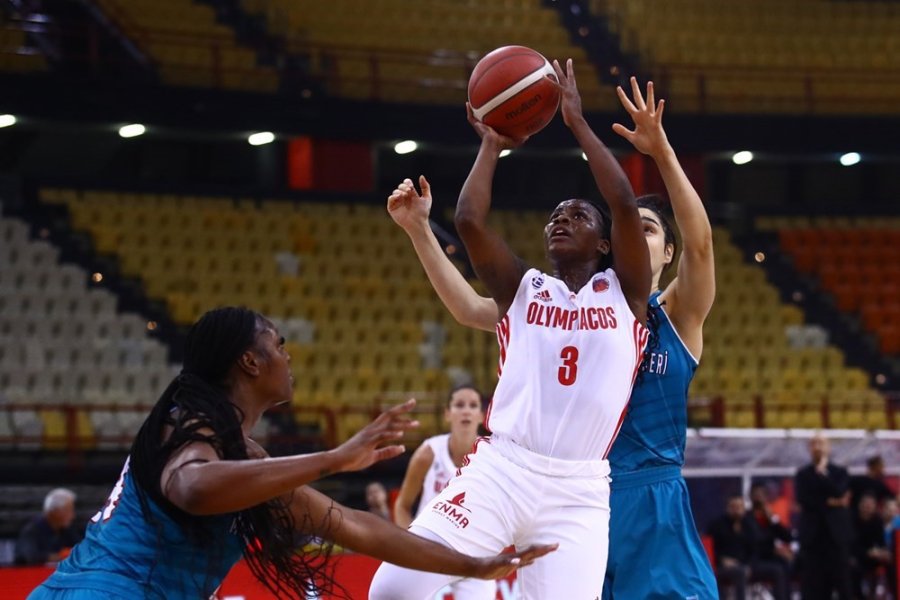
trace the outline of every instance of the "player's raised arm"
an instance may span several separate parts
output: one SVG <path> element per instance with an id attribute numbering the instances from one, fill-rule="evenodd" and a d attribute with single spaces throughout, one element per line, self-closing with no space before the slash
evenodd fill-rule
<path id="1" fill-rule="evenodd" d="M 581 99 L 577 88 L 572 60 L 568 59 L 565 72 L 557 61 L 553 62 L 560 84 L 562 94 L 561 109 L 564 121 L 570 129 L 587 157 L 590 168 L 600 192 L 609 205 L 612 216 L 612 226 L 611 241 L 615 271 L 634 315 L 642 322 L 646 322 L 646 310 L 651 284 L 651 272 L 648 247 L 644 238 L 642 223 L 631 185 L 618 162 L 592 130 L 583 115 Z"/>
<path id="2" fill-rule="evenodd" d="M 712 306 L 715 295 L 714 257 L 711 226 L 702 201 L 679 163 L 674 151 L 667 139 L 662 123 L 665 100 L 655 101 L 653 82 L 647 82 L 646 100 L 642 94 L 636 79 L 631 77 L 633 103 L 621 87 L 616 89 L 621 102 L 634 122 L 634 129 L 630 130 L 618 123 L 613 126 L 614 131 L 629 141 L 636 149 L 652 158 L 657 165 L 666 187 L 678 227 L 682 233 L 683 247 L 675 278 L 663 294 L 667 312 L 694 356 L 699 357 L 702 346 L 702 326 Z"/>
<path id="3" fill-rule="evenodd" d="M 493 178 L 501 151 L 521 144 L 524 140 L 515 140 L 501 135 L 491 128 L 477 120 L 472 111 L 471 106 L 467 104 L 468 120 L 482 140 L 478 155 L 460 194 L 454 220 L 458 232 L 464 244 L 475 271 L 487 288 L 498 308 L 498 315 L 505 314 L 512 302 L 526 268 L 522 261 L 516 257 L 499 234 L 488 226 L 487 219 L 491 203 Z"/>
<path id="4" fill-rule="evenodd" d="M 457 269 L 443 251 L 429 224 L 429 215 L 432 203 L 431 187 L 423 174 L 419 179 L 421 195 L 417 191 L 411 179 L 404 179 L 388 198 L 387 209 L 391 217 L 408 235 L 430 282 L 443 303 L 458 322 L 464 326 L 493 332 L 498 318 L 497 306 L 493 300 L 479 295 Z"/>

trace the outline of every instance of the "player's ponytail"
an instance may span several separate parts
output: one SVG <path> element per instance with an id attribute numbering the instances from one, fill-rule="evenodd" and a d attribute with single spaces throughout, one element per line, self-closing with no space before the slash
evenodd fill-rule
<path id="1" fill-rule="evenodd" d="M 258 314 L 245 308 L 224 307 L 210 311 L 194 324 L 187 335 L 183 370 L 167 387 L 138 432 L 131 449 L 131 469 L 145 518 L 162 536 L 162 530 L 148 503 L 148 497 L 181 528 L 188 540 L 204 548 L 208 557 L 205 580 L 199 597 L 211 597 L 213 573 L 221 572 L 225 544 L 221 519 L 234 516 L 233 532 L 242 540 L 244 558 L 252 573 L 277 597 L 304 599 L 335 585 L 326 565 L 331 546 L 326 544 L 313 552 L 297 552 L 297 531 L 312 531 L 311 523 L 295 524 L 286 499 L 277 498 L 235 514 L 203 517 L 188 514 L 170 502 L 161 489 L 162 473 L 171 456 L 186 444 L 193 442 L 209 443 L 223 460 L 240 460 L 249 458 L 241 426 L 244 416 L 240 409 L 230 400 L 227 379 L 232 367 L 243 353 L 257 344 L 257 338 L 268 322 Z"/>

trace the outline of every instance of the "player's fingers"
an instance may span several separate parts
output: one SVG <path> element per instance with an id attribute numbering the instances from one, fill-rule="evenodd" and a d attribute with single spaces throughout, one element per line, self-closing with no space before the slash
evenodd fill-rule
<path id="1" fill-rule="evenodd" d="M 419 179 L 419 183 L 421 190 L 422 196 L 426 196 L 430 195 L 430 184 L 424 175 L 420 175 Z"/>
<path id="2" fill-rule="evenodd" d="M 562 68 L 559 63 L 555 58 L 552 63 L 552 66 L 556 74 L 560 84 L 562 84 L 565 82 L 566 78 Z"/>
<path id="3" fill-rule="evenodd" d="M 616 91 L 621 103 L 628 113 L 631 115 L 638 112 L 638 110 L 629 98 L 624 90 L 621 86 L 617 86 Z"/>
<path id="4" fill-rule="evenodd" d="M 469 102 L 466 102 L 467 117 L 469 121 L 473 126 L 480 122 L 474 114 L 474 110 Z"/>
<path id="5" fill-rule="evenodd" d="M 393 406 L 382 413 L 382 416 L 385 416 L 389 419 L 401 414 L 410 412 L 415 406 L 416 402 L 415 398 L 411 398 L 403 403 Z"/>
<path id="6" fill-rule="evenodd" d="M 569 58 L 566 63 L 566 70 L 567 78 L 573 83 L 575 83 L 575 79 L 573 59 Z"/>
<path id="7" fill-rule="evenodd" d="M 515 553 L 512 556 L 520 559 L 520 566 L 524 566 L 545 555 L 558 549 L 559 544 L 551 544 L 547 545 L 533 545 Z"/>
<path id="8" fill-rule="evenodd" d="M 614 123 L 612 126 L 613 131 L 630 142 L 631 142 L 635 133 L 634 131 L 628 129 L 624 126 L 618 123 Z"/>
<path id="9" fill-rule="evenodd" d="M 559 78 L 555 79 L 548 74 L 544 76 L 544 80 L 548 82 L 556 88 L 556 89 L 561 90 L 563 86 L 562 86 L 558 80 L 558 79 Z"/>
<path id="10" fill-rule="evenodd" d="M 642 111 L 646 109 L 646 105 L 636 77 L 632 76 L 630 80 L 631 85 L 633 94 L 634 102 L 638 109 Z"/>
<path id="11" fill-rule="evenodd" d="M 657 106 L 656 115 L 657 121 L 660 121 L 665 107 L 665 99 L 660 99 Z"/>
<path id="12" fill-rule="evenodd" d="M 405 446 L 401 444 L 393 445 L 380 448 L 374 451 L 375 462 L 390 459 L 399 456 L 405 452 Z"/>
<path id="13" fill-rule="evenodd" d="M 651 110 L 655 108 L 654 85 L 652 81 L 648 81 L 646 88 L 647 92 L 646 93 L 646 102 L 647 106 L 651 107 Z"/>

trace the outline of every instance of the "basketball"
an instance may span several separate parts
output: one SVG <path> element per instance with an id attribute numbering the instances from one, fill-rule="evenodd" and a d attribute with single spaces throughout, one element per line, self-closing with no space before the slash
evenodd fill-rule
<path id="1" fill-rule="evenodd" d="M 483 57 L 476 65 L 469 79 L 468 95 L 475 117 L 501 134 L 516 139 L 525 138 L 543 129 L 552 119 L 560 104 L 560 92 L 548 78 L 558 81 L 552 65 L 543 55 L 529 48 L 521 46 L 506 46 L 494 50 Z"/>

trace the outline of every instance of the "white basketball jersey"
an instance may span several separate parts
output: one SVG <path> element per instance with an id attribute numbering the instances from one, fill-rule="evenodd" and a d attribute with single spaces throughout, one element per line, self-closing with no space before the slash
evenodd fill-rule
<path id="1" fill-rule="evenodd" d="M 614 271 L 610 269 L 594 275 L 577 294 L 570 291 L 563 281 L 530 268 L 521 281 L 512 305 L 496 327 L 500 349 L 500 377 L 487 417 L 487 426 L 492 432 L 503 435 L 530 451 L 553 458 L 568 460 L 597 460 L 605 458 L 621 425 L 649 332 L 632 313 Z"/>
<path id="2" fill-rule="evenodd" d="M 424 479 L 419 506 L 424 506 L 443 490 L 458 470 L 451 457 L 449 446 L 450 434 L 442 434 L 426 439 L 423 443 L 430 447 L 435 457 Z"/>

